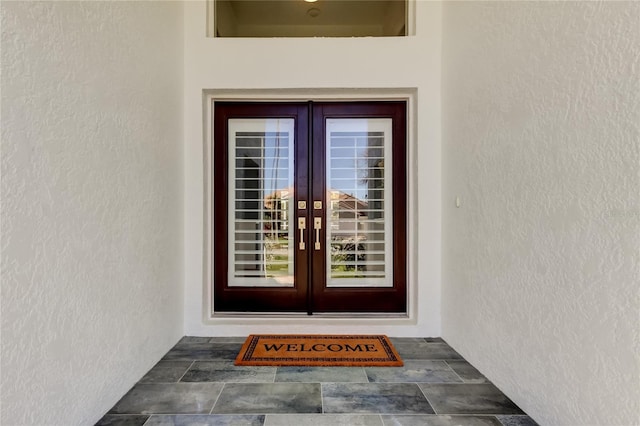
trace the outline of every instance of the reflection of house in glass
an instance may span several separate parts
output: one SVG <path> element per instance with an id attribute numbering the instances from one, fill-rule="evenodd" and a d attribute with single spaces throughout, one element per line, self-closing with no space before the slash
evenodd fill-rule
<path id="1" fill-rule="evenodd" d="M 345 278 L 361 276 L 384 276 L 384 218 L 381 201 L 377 198 L 371 201 L 359 199 L 353 196 L 333 189 L 329 194 L 330 204 L 331 275 L 332 278 Z"/>
<path id="2" fill-rule="evenodd" d="M 368 202 L 357 198 L 353 196 L 337 190 L 331 190 L 329 193 L 331 217 L 331 226 L 332 234 L 337 233 L 344 235 L 352 234 L 352 237 L 355 237 L 355 232 L 358 227 L 359 219 L 366 219 L 368 210 Z"/>
<path id="3" fill-rule="evenodd" d="M 243 214 L 247 219 L 241 220 L 236 218 L 235 259 L 236 277 L 264 277 L 274 279 L 280 283 L 289 285 L 293 283 L 292 278 L 293 259 L 289 245 L 289 190 L 278 190 L 266 197 L 255 197 L 262 191 L 254 191 L 250 194 L 255 198 L 242 200 L 241 208 L 235 215 Z M 250 196 L 245 193 L 245 197 Z"/>
<path id="4" fill-rule="evenodd" d="M 275 281 L 280 284 L 293 285 L 293 248 L 289 244 L 289 229 L 288 222 L 289 194 L 287 190 L 279 190 L 266 197 L 267 188 L 286 187 L 289 183 L 290 162 L 289 151 L 289 137 L 287 132 L 237 131 L 235 135 L 235 150 L 233 181 L 235 187 L 233 193 L 235 221 L 233 235 L 234 256 L 233 265 L 235 278 L 252 278 L 246 282 L 251 285 L 271 285 Z"/>
<path id="5" fill-rule="evenodd" d="M 275 234 L 282 232 L 285 232 L 284 238 L 288 238 L 289 218 L 290 194 L 293 195 L 292 189 L 284 189 L 282 190 L 278 190 L 266 196 L 264 200 L 264 222 L 263 226 L 265 231 L 270 231 Z"/>
<path id="6" fill-rule="evenodd" d="M 372 188 L 369 192 L 372 197 L 372 201 L 360 199 L 337 189 L 333 189 L 327 192 L 328 208 L 327 216 L 328 224 L 327 235 L 331 251 L 331 264 L 332 278 L 343 278 L 360 276 L 375 277 L 384 277 L 384 250 L 385 246 L 383 201 L 381 193 L 384 189 L 378 188 Z M 290 203 L 293 199 L 293 188 L 274 191 L 265 197 L 263 208 L 263 228 L 265 234 L 275 241 L 288 237 L 288 221 L 290 214 Z"/>
<path id="7" fill-rule="evenodd" d="M 330 201 L 330 205 L 331 219 L 330 223 L 332 232 L 337 237 L 344 238 L 343 235 L 348 235 L 350 239 L 355 239 L 357 229 L 361 231 L 365 230 L 366 223 L 361 221 L 368 219 L 371 214 L 369 208 L 369 204 L 366 200 L 362 200 L 338 190 L 332 190 L 327 194 Z M 266 196 L 264 202 L 263 213 L 264 211 L 263 224 L 264 230 L 275 233 L 288 230 L 288 223 L 290 199 L 293 195 L 293 188 L 278 190 Z"/>

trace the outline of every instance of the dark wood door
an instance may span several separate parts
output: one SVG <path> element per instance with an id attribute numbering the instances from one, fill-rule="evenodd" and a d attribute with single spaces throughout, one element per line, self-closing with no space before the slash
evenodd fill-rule
<path id="1" fill-rule="evenodd" d="M 360 102 L 246 103 L 220 102 L 214 108 L 213 191 L 214 311 L 238 312 L 406 312 L 406 104 L 402 102 Z"/>

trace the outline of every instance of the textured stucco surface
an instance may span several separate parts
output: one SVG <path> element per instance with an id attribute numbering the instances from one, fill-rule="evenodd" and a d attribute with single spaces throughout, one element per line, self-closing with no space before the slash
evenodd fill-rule
<path id="1" fill-rule="evenodd" d="M 2 207 L 1 381 L 1 425 L 58 425 L 93 424 L 181 337 L 183 329 L 182 260 L 182 4 L 169 2 L 1 2 Z"/>
<path id="2" fill-rule="evenodd" d="M 640 200 L 640 2 L 449 2 L 443 6 L 443 337 L 543 425 L 640 425 L 640 309 L 639 298 Z M 455 208 L 455 196 L 461 196 L 462 208 Z"/>

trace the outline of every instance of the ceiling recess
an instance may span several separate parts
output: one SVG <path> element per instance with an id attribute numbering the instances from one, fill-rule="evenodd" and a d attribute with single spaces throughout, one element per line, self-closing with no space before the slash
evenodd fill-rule
<path id="1" fill-rule="evenodd" d="M 406 35 L 407 7 L 407 0 L 317 0 L 313 2 L 286 0 L 215 0 L 216 37 L 393 37 Z"/>

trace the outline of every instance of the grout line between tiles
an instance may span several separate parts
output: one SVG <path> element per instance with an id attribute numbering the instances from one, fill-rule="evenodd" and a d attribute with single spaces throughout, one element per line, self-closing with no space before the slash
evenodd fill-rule
<path id="1" fill-rule="evenodd" d="M 467 383 L 450 365 L 446 360 L 445 362 L 446 366 L 460 379 L 463 384 Z"/>
<path id="2" fill-rule="evenodd" d="M 438 415 L 438 413 L 435 407 L 429 399 L 426 393 L 420 385 L 417 385 L 419 389 L 431 407 L 434 412 L 435 415 Z"/>
<path id="3" fill-rule="evenodd" d="M 221 388 L 219 393 L 214 402 L 209 412 L 210 415 L 214 413 L 212 413 L 216 405 L 226 385 L 226 382 L 223 382 L 222 388 Z"/>
<path id="4" fill-rule="evenodd" d="M 365 382 L 363 383 L 372 383 L 369 379 L 369 377 L 366 371 L 366 369 L 365 367 L 361 367 L 362 371 L 364 375 Z"/>
<path id="5" fill-rule="evenodd" d="M 194 359 L 189 366 L 178 380 L 177 383 L 183 383 L 181 381 L 190 369 L 192 368 L 196 361 Z"/>

